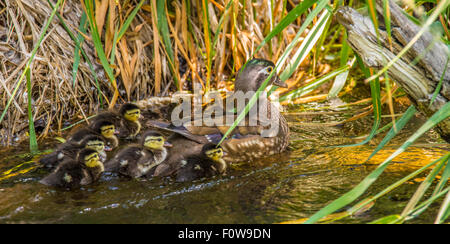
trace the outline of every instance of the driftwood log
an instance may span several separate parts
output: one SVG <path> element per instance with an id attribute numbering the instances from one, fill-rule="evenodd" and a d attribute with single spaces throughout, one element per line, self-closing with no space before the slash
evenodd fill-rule
<path id="1" fill-rule="evenodd" d="M 448 50 L 447 46 L 433 36 L 430 32 L 426 31 L 420 38 L 388 71 L 389 77 L 397 83 L 406 92 L 410 99 L 423 114 L 429 117 L 450 100 L 450 64 L 446 65 L 448 56 Z M 413 37 L 419 32 L 420 28 L 407 18 L 400 7 L 392 1 L 389 1 L 391 19 L 392 47 L 392 51 L 389 44 L 387 32 L 379 28 L 380 37 L 378 45 L 377 36 L 373 24 L 369 17 L 361 15 L 359 12 L 349 7 L 343 7 L 338 10 L 336 14 L 337 21 L 347 29 L 348 37 L 348 43 L 352 48 L 362 59 L 365 65 L 372 68 L 379 69 L 394 58 Z M 447 118 L 437 125 L 436 129 L 443 139 L 450 143 L 450 118 Z M 444 71 L 446 70 L 441 89 L 434 103 L 430 106 L 430 101 Z M 377 11 L 380 17 L 383 17 L 383 9 L 382 0 L 377 0 Z M 422 57 L 418 63 L 411 65 L 411 62 L 418 57 Z M 379 20 L 380 24 L 384 23 L 384 20 Z"/>

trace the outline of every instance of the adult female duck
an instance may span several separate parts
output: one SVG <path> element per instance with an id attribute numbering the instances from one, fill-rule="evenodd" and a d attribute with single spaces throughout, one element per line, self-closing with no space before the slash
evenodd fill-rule
<path id="1" fill-rule="evenodd" d="M 253 118 L 252 115 L 247 115 L 245 120 L 246 124 L 240 125 L 232 132 L 231 137 L 222 142 L 221 146 L 226 154 L 222 158 L 228 162 L 234 162 L 249 161 L 280 153 L 286 150 L 289 143 L 289 126 L 277 107 L 264 97 L 267 93 L 262 93 L 257 103 L 258 109 L 267 115 L 262 118 Z M 178 127 L 160 122 L 154 121 L 150 124 L 161 129 L 172 131 L 176 134 L 167 140 L 172 143 L 173 147 L 169 152 L 169 156 L 167 160 L 158 166 L 155 171 L 155 176 L 164 176 L 172 174 L 180 168 L 182 160 L 190 156 L 201 155 L 202 146 L 209 142 L 217 143 L 230 126 L 226 125 L 220 126 L 195 126 L 195 123 L 187 123 L 182 126 Z M 249 92 L 255 92 L 269 76 L 275 66 L 271 61 L 260 59 L 254 59 L 249 61 L 239 70 L 235 80 L 235 94 L 240 91 L 244 93 Z M 225 122 L 230 115 L 234 120 L 240 111 L 238 110 L 233 114 L 215 114 L 214 121 Z M 269 81 L 269 85 L 276 85 L 282 87 L 287 87 L 275 74 Z M 278 127 L 277 131 L 264 134 L 270 126 Z M 257 125 L 249 125 L 248 122 L 253 119 L 257 121 Z M 271 121 L 269 126 L 266 122 Z"/>

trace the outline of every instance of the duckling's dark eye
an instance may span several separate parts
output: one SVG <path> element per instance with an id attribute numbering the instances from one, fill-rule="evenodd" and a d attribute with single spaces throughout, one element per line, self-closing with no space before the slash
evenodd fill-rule
<path id="1" fill-rule="evenodd" d="M 269 66 L 270 67 L 266 67 L 268 68 L 266 69 L 268 73 L 271 73 L 273 71 L 273 67 Z"/>

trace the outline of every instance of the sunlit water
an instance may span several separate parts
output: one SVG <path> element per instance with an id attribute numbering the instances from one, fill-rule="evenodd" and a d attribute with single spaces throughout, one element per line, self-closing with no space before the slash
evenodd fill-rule
<path id="1" fill-rule="evenodd" d="M 328 110 L 311 111 L 307 116 L 302 108 L 303 114 L 286 114 L 291 130 L 291 146 L 289 152 L 263 160 L 231 166 L 225 176 L 185 183 L 177 183 L 169 179 L 145 179 L 133 180 L 106 173 L 96 184 L 71 191 L 52 188 L 42 185 L 38 181 L 49 173 L 34 162 L 28 162 L 32 158 L 19 156 L 26 152 L 26 146 L 10 150 L 0 149 L 0 223 L 276 223 L 308 217 L 355 186 L 381 162 L 393 152 L 424 122 L 423 118 L 416 118 L 380 153 L 366 164 L 361 164 L 370 154 L 385 134 L 378 135 L 367 145 L 356 147 L 334 148 L 329 146 L 355 143 L 362 140 L 353 137 L 368 134 L 372 125 L 371 116 L 340 126 L 326 126 L 319 124 L 341 121 L 355 114 L 354 109 L 335 112 Z M 430 131 L 394 161 L 368 191 L 364 196 L 373 195 L 402 177 L 448 152 L 450 146 L 441 141 L 435 132 Z M 364 223 L 388 215 L 401 212 L 420 182 L 411 181 L 377 201 L 371 209 L 357 216 L 340 220 L 336 223 Z M 413 222 L 432 223 L 440 206 L 437 203 Z M 384 117 L 383 124 L 387 123 L 392 119 Z M 316 108 L 321 105 L 308 105 Z"/>

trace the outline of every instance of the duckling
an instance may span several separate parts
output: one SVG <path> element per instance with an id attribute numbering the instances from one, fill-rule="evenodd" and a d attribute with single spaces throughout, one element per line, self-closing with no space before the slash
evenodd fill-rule
<path id="1" fill-rule="evenodd" d="M 103 164 L 100 160 L 99 154 L 96 150 L 92 149 L 85 148 L 79 152 L 76 160 L 67 158 L 69 159 L 64 160 L 61 164 L 57 166 L 55 170 L 47 176 L 41 180 L 39 182 L 45 185 L 71 189 L 90 184 L 98 180 L 104 170 Z"/>
<path id="2" fill-rule="evenodd" d="M 141 129 L 141 124 L 139 120 L 141 112 L 140 107 L 132 103 L 126 103 L 120 106 L 119 112 L 112 111 L 108 111 L 102 112 L 97 115 L 93 118 L 94 121 L 99 120 L 106 120 L 114 122 L 115 125 L 118 130 L 118 137 L 122 139 L 133 139 L 137 136 Z"/>
<path id="3" fill-rule="evenodd" d="M 212 177 L 212 176 L 225 174 L 226 169 L 227 165 L 223 158 L 224 153 L 222 148 L 213 143 L 208 143 L 203 145 L 200 155 L 192 155 L 181 161 L 181 166 L 175 173 L 176 177 L 176 181 L 181 182 L 190 181 L 198 179 Z"/>
<path id="4" fill-rule="evenodd" d="M 159 132 L 153 131 L 147 131 L 142 135 L 140 144 L 131 144 L 120 150 L 112 159 L 105 163 L 105 167 L 107 171 L 117 172 L 128 177 L 137 178 L 145 175 L 156 166 L 166 159 L 167 153 L 165 146 L 170 146 L 170 144 L 166 143 L 164 137 Z"/>
<path id="5" fill-rule="evenodd" d="M 116 129 L 114 123 L 105 119 L 106 120 L 98 120 L 94 121 L 89 125 L 79 129 L 72 133 L 69 137 L 67 141 L 79 145 L 83 141 L 86 136 L 90 135 L 94 135 L 101 136 L 104 141 L 105 141 L 107 146 L 111 150 L 119 146 L 119 141 L 116 135 L 117 134 Z"/>
<path id="6" fill-rule="evenodd" d="M 69 141 L 64 143 L 60 144 L 55 151 L 48 155 L 40 159 L 39 162 L 43 164 L 47 168 L 52 169 L 65 160 L 70 159 L 76 159 L 77 153 L 84 148 L 88 148 L 96 150 L 99 153 L 100 161 L 104 162 L 107 156 L 106 155 L 105 150 L 108 150 L 110 148 L 105 148 L 104 140 L 99 136 L 95 135 L 91 135 L 87 134 L 79 144 L 74 143 Z"/>

